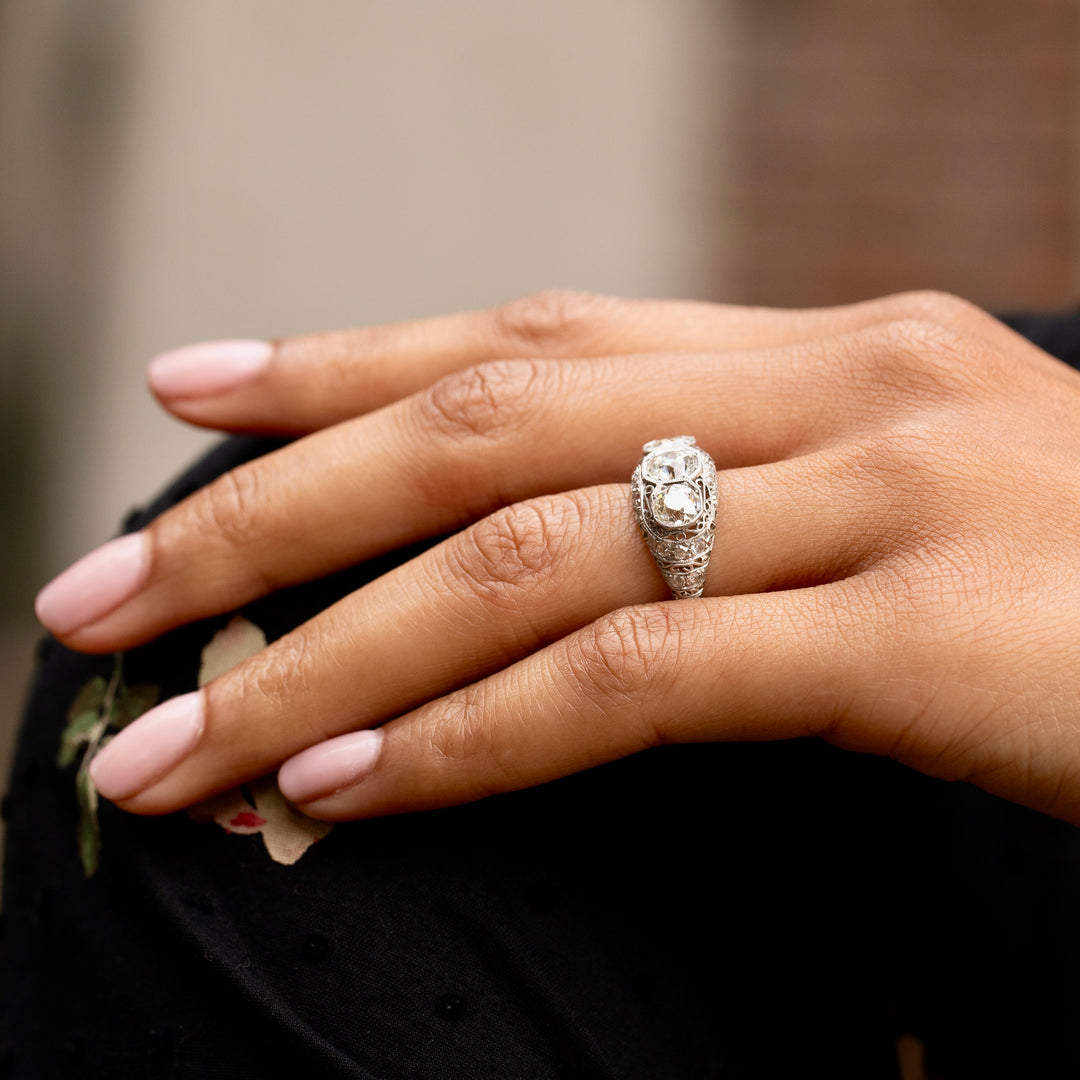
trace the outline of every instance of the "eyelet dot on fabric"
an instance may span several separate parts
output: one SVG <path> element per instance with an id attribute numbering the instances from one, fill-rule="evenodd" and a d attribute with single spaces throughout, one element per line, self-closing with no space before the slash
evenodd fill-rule
<path id="1" fill-rule="evenodd" d="M 306 938 L 303 951 L 305 960 L 311 963 L 320 963 L 328 957 L 330 950 L 329 940 L 324 935 L 317 933 L 312 933 Z"/>
<path id="2" fill-rule="evenodd" d="M 456 994 L 449 993 L 440 996 L 436 1003 L 436 1012 L 439 1017 L 448 1021 L 456 1021 L 461 1019 L 466 1009 L 465 1001 Z"/>

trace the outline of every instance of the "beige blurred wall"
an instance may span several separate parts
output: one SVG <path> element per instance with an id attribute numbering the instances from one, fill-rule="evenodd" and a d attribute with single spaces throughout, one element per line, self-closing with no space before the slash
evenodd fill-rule
<path id="1" fill-rule="evenodd" d="M 721 12 L 695 0 L 563 0 L 507 4 L 498 0 L 291 3 L 280 0 L 187 0 L 183 3 L 111 2 L 90 15 L 77 0 L 8 2 L 0 67 L 5 70 L 5 128 L 18 133 L 13 156 L 22 207 L 13 228 L 20 259 L 42 259 L 40 221 L 61 219 L 50 241 L 58 267 L 42 269 L 41 291 L 71 298 L 71 315 L 40 305 L 58 325 L 44 328 L 49 425 L 56 434 L 45 456 L 44 561 L 50 571 L 110 535 L 125 507 L 149 494 L 208 440 L 164 417 L 143 390 L 143 366 L 155 352 L 188 341 L 224 336 L 275 336 L 304 330 L 385 321 L 493 303 L 536 288 L 564 286 L 632 294 L 702 294 L 715 233 L 700 230 L 701 172 L 694 162 L 704 102 L 694 73 Z M 54 143 L 83 124 L 81 156 Z M 98 82 L 90 88 L 71 85 L 82 73 Z M 78 53 L 83 72 L 61 70 Z M 80 174 L 57 180 L 65 166 Z"/>

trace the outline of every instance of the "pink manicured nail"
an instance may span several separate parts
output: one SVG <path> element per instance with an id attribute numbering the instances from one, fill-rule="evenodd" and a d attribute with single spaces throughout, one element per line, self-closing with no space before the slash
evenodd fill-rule
<path id="1" fill-rule="evenodd" d="M 256 377 L 267 366 L 274 349 L 269 342 L 254 340 L 223 340 L 192 345 L 161 354 L 150 362 L 147 375 L 150 386 L 159 395 L 166 398 L 194 398 L 210 396 L 231 390 Z"/>
<path id="2" fill-rule="evenodd" d="M 195 691 L 169 700 L 153 708 L 126 727 L 94 757 L 90 766 L 90 778 L 101 795 L 114 801 L 129 799 L 163 778 L 193 750 L 204 729 L 204 703 L 202 691 Z"/>
<path id="3" fill-rule="evenodd" d="M 35 602 L 35 609 L 40 622 L 53 633 L 64 634 L 100 619 L 134 594 L 143 584 L 149 571 L 149 552 L 145 534 L 137 532 L 114 539 L 88 554 L 61 573 L 41 590 Z"/>
<path id="4" fill-rule="evenodd" d="M 366 730 L 340 736 L 311 747 L 285 762 L 278 773 L 278 784 L 283 796 L 296 803 L 307 803 L 331 795 L 364 779 L 376 765 L 381 751 L 383 736 L 381 730 Z"/>

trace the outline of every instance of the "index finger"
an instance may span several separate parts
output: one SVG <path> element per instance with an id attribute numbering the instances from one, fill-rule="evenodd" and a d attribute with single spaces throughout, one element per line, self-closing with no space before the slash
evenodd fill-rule
<path id="1" fill-rule="evenodd" d="M 585 359 L 619 354 L 746 350 L 789 345 L 860 330 L 882 322 L 917 318 L 983 339 L 992 346 L 1024 354 L 1032 362 L 1063 375 L 1066 369 L 976 306 L 943 293 L 915 292 L 834 308 L 782 310 L 677 300 L 636 300 L 552 290 L 488 309 L 401 323 L 285 338 L 272 342 L 211 342 L 179 349 L 157 358 L 148 370 L 151 388 L 170 412 L 191 423 L 239 432 L 296 434 L 310 432 L 374 410 L 428 387 L 442 377 L 480 363 L 503 359 Z"/>

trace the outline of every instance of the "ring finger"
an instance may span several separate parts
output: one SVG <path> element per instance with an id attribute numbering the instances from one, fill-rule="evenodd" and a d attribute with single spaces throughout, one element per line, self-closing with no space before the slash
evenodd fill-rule
<path id="1" fill-rule="evenodd" d="M 343 733 L 371 727 L 501 669 L 625 605 L 661 600 L 667 593 L 633 520 L 626 485 L 612 485 L 527 501 L 504 509 L 360 589 L 201 691 L 170 701 L 126 729 L 95 761 L 94 779 L 103 794 L 140 813 L 166 812 L 263 773 L 299 751 Z M 729 472 L 722 477 L 720 530 L 706 585 L 708 594 L 748 593 L 822 583 L 860 572 L 884 556 L 898 498 L 887 482 L 866 482 L 850 447 L 791 462 Z M 163 723 L 169 736 L 161 745 Z"/>

